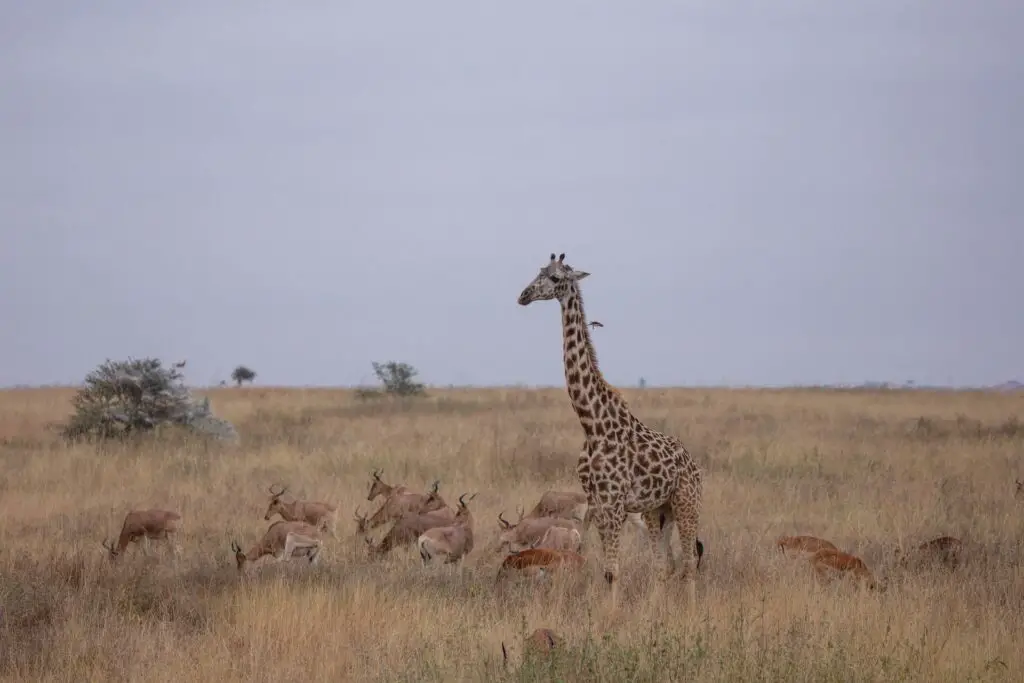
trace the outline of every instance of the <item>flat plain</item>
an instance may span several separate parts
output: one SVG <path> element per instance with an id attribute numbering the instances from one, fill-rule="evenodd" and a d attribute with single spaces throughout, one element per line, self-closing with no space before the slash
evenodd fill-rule
<path id="1" fill-rule="evenodd" d="M 1024 552 L 1024 502 L 1015 499 L 1015 478 L 1024 478 L 1023 394 L 913 391 L 626 389 L 622 392 L 642 421 L 681 438 L 704 469 L 705 495 L 699 535 L 706 547 L 697 586 L 698 606 L 688 611 L 681 586 L 652 582 L 648 541 L 633 528 L 624 529 L 622 599 L 617 609 L 609 608 L 596 529 L 584 539 L 589 571 L 582 581 L 543 592 L 523 585 L 498 598 L 491 590 L 501 555 L 493 550 L 499 512 L 530 506 L 548 489 L 580 490 L 574 467 L 583 436 L 563 389 L 432 389 L 428 397 L 404 402 L 361 402 L 349 391 L 256 388 L 207 390 L 216 413 L 234 422 L 242 438 L 238 446 L 219 447 L 173 435 L 112 446 L 65 445 L 53 427 L 69 415 L 72 389 L 28 389 L 0 392 L 0 679 L 12 681 L 451 681 L 500 680 L 632 681 L 1024 681 Z M 354 510 L 374 507 L 366 501 L 373 468 L 382 468 L 385 481 L 424 490 L 436 478 L 448 503 L 473 492 L 476 547 L 461 566 L 425 567 L 413 547 L 374 562 L 355 533 Z M 286 484 L 296 496 L 339 504 L 338 540 L 328 538 L 320 566 L 263 559 L 240 579 L 229 547 L 235 538 L 246 548 L 267 529 L 263 517 L 271 484 Z M 780 534 L 814 534 L 862 557 L 889 589 L 877 593 L 841 583 L 818 587 L 806 562 L 781 556 L 772 543 Z M 133 549 L 114 566 L 101 546 L 132 507 L 165 507 L 183 514 L 178 561 L 155 546 L 153 558 Z M 892 553 L 941 535 L 963 538 L 968 558 L 960 569 L 897 570 Z M 549 661 L 524 657 L 521 638 L 537 627 L 550 627 L 566 638 L 565 650 Z M 505 668 L 500 650 L 504 641 L 511 656 Z"/>

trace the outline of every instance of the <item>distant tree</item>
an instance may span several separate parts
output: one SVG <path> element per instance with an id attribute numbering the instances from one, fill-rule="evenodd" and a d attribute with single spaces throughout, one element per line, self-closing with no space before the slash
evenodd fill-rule
<path id="1" fill-rule="evenodd" d="M 357 396 L 363 399 L 369 399 L 379 397 L 383 394 L 402 397 L 421 396 L 425 395 L 425 385 L 414 380 L 418 373 L 414 367 L 406 363 L 391 361 L 383 363 L 373 362 L 372 364 L 375 375 L 383 386 L 383 391 L 375 389 L 361 388 L 357 391 Z"/>
<path id="2" fill-rule="evenodd" d="M 68 440 L 124 438 L 135 433 L 150 431 L 161 425 L 177 425 L 193 431 L 228 440 L 238 439 L 235 428 L 228 422 L 213 415 L 208 398 L 197 400 L 184 384 L 180 369 L 185 366 L 183 361 L 165 369 L 157 358 L 146 358 L 140 360 L 114 361 L 108 360 L 87 375 L 83 386 L 71 401 L 75 411 L 63 429 L 63 436 Z"/>
<path id="3" fill-rule="evenodd" d="M 252 383 L 256 376 L 256 372 L 244 365 L 240 365 L 233 370 L 230 378 L 240 387 L 243 382 L 247 382 Z"/>

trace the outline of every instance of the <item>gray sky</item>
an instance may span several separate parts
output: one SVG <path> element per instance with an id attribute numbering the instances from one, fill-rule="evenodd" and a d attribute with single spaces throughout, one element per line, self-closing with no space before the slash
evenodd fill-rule
<path id="1" fill-rule="evenodd" d="M 621 384 L 774 384 L 881 380 L 986 384 L 1022 376 L 1024 220 L 1024 2 L 931 0 L 622 2 L 583 0 L 552 2 L 60 2 L 0 4 L 0 384 L 76 382 L 107 357 L 187 358 L 190 383 L 215 383 L 242 362 L 258 370 L 257 384 L 353 384 L 372 380 L 371 360 L 410 361 L 427 382 L 441 384 L 562 383 L 558 304 L 516 305 L 516 297 L 554 250 L 591 276 L 584 284 L 588 314 L 606 324 L 594 337 L 606 377 Z"/>

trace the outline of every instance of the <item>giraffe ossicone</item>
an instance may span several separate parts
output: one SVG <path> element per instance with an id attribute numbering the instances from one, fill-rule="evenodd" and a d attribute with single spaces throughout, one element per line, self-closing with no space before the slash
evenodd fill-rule
<path id="1" fill-rule="evenodd" d="M 593 514 L 603 548 L 605 577 L 611 586 L 613 602 L 616 592 L 620 535 L 628 513 L 640 513 L 663 565 L 667 564 L 668 574 L 675 568 L 670 542 L 673 519 L 679 532 L 683 553 L 683 575 L 692 605 L 695 600 L 697 531 L 702 502 L 702 473 L 680 440 L 653 429 L 634 416 L 623 397 L 603 378 L 589 331 L 579 284 L 590 273 L 576 270 L 566 263 L 564 252 L 556 259 L 552 252 L 550 260 L 520 294 L 518 304 L 525 306 L 537 301 L 557 300 L 561 306 L 563 337 L 563 357 L 567 391 L 584 433 L 586 441 L 577 466 L 577 473 Z"/>

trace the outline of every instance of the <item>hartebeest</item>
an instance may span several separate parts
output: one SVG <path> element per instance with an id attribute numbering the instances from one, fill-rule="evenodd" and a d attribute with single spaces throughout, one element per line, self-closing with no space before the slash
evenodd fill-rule
<path id="1" fill-rule="evenodd" d="M 837 576 L 851 577 L 864 584 L 871 590 L 884 591 L 884 587 L 877 582 L 873 574 L 859 557 L 833 548 L 824 548 L 814 553 L 810 559 L 810 563 L 819 581 L 823 583 L 828 583 Z"/>
<path id="2" fill-rule="evenodd" d="M 545 533 L 532 547 L 537 548 L 545 548 L 559 550 L 566 550 L 580 553 L 582 542 L 582 537 L 579 531 L 574 528 L 568 528 L 557 526 L 552 526 Z"/>
<path id="3" fill-rule="evenodd" d="M 319 528 L 330 533 L 332 537 L 337 537 L 336 528 L 337 506 L 325 502 L 296 500 L 288 503 L 284 502 L 282 498 L 288 489 L 284 487 L 277 493 L 272 486 L 268 489 L 271 496 L 270 502 L 264 517 L 264 521 L 269 521 L 275 514 L 279 514 L 284 521 L 302 521 Z"/>
<path id="4" fill-rule="evenodd" d="M 523 641 L 523 653 L 524 657 L 534 657 L 546 655 L 564 646 L 564 639 L 555 633 L 553 630 L 545 628 L 538 628 L 527 638 Z M 509 667 L 509 653 L 503 640 L 501 644 L 503 659 L 503 663 L 506 669 Z"/>
<path id="5" fill-rule="evenodd" d="M 421 514 L 412 513 L 404 515 L 398 519 L 378 545 L 374 546 L 371 538 L 367 535 L 364 539 L 369 548 L 371 556 L 383 556 L 398 547 L 416 543 L 422 534 L 433 528 L 449 526 L 455 521 L 455 512 L 449 507 L 445 507 L 439 510 Z"/>
<path id="6" fill-rule="evenodd" d="M 241 546 L 235 541 L 231 541 L 239 572 L 243 572 L 247 563 L 252 563 L 266 555 L 272 555 L 279 561 L 286 561 L 294 557 L 306 557 L 310 564 L 315 564 L 322 555 L 321 529 L 304 521 L 287 521 L 279 520 L 271 524 L 260 540 L 252 546 L 248 552 L 243 552 Z"/>
<path id="7" fill-rule="evenodd" d="M 367 497 L 367 501 L 371 502 L 381 495 L 386 499 L 396 493 L 403 493 L 412 491 L 404 485 L 388 485 L 381 479 L 382 469 L 375 469 L 372 473 L 372 482 Z"/>
<path id="8" fill-rule="evenodd" d="M 797 536 L 781 536 L 776 539 L 776 544 L 784 556 L 787 550 L 798 554 L 803 553 L 812 554 L 824 549 L 837 550 L 836 546 L 827 540 L 812 536 L 804 535 Z"/>
<path id="9" fill-rule="evenodd" d="M 909 553 L 903 553 L 899 547 L 895 549 L 894 554 L 898 566 L 905 568 L 912 564 L 919 566 L 928 563 L 939 563 L 951 569 L 956 569 L 960 563 L 963 551 L 963 542 L 956 538 L 947 536 L 942 536 L 921 544 Z"/>
<path id="10" fill-rule="evenodd" d="M 514 524 L 505 519 L 502 512 L 498 516 L 498 521 L 501 528 L 501 532 L 494 548 L 497 553 L 506 550 L 513 552 L 532 547 L 541 540 L 551 527 L 557 527 L 573 529 L 579 532 L 582 539 L 583 528 L 581 523 L 575 518 L 569 518 L 557 516 L 550 516 L 527 518 L 520 507 L 518 521 Z"/>
<path id="11" fill-rule="evenodd" d="M 574 518 L 584 523 L 581 533 L 585 533 L 589 526 L 591 515 L 587 497 L 581 492 L 548 490 L 543 494 L 538 502 L 530 512 L 524 516 L 520 513 L 522 518 L 528 519 L 548 517 Z M 647 527 L 639 513 L 627 513 L 627 520 L 645 531 Z"/>
<path id="12" fill-rule="evenodd" d="M 360 515 L 358 506 L 355 513 L 355 520 L 357 524 L 357 535 L 364 534 L 389 522 L 395 521 L 407 514 L 419 514 L 444 509 L 448 505 L 438 492 L 440 481 L 435 481 L 430 492 L 423 494 L 408 491 L 402 492 L 393 492 L 384 503 L 372 516 Z"/>
<path id="13" fill-rule="evenodd" d="M 465 492 L 458 499 L 459 505 L 454 522 L 450 526 L 432 528 L 423 533 L 416 542 L 423 562 L 427 564 L 437 557 L 445 557 L 445 564 L 458 562 L 466 555 L 471 552 L 474 546 L 473 529 L 473 518 L 467 504 Z M 474 493 L 468 500 L 472 500 L 478 495 Z"/>
<path id="14" fill-rule="evenodd" d="M 141 539 L 144 554 L 149 555 L 150 540 L 163 540 L 170 546 L 175 556 L 180 555 L 180 550 L 174 543 L 170 536 L 178 531 L 178 525 L 181 515 L 176 512 L 159 509 L 131 510 L 126 514 L 116 546 L 104 539 L 101 544 L 108 550 L 111 560 L 115 560 L 124 553 L 129 543 L 137 542 Z"/>

